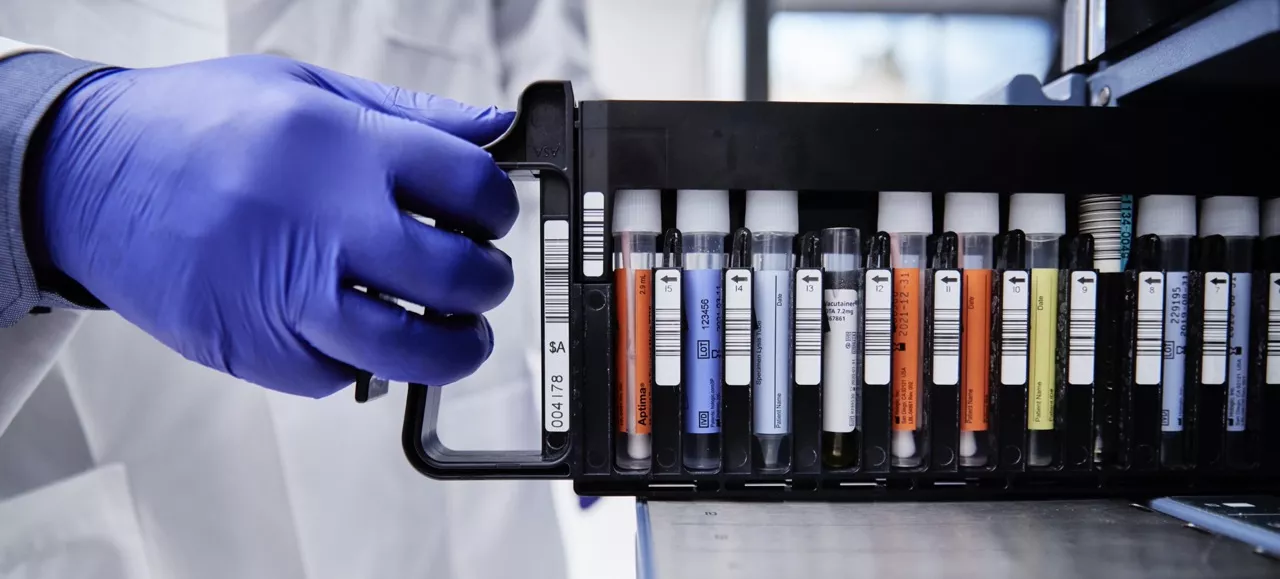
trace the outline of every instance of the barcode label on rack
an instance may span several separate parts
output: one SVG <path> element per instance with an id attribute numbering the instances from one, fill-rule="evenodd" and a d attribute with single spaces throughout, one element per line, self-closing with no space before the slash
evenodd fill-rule
<path id="1" fill-rule="evenodd" d="M 602 276 L 604 272 L 605 213 L 604 206 L 604 195 L 600 192 L 586 192 L 583 197 L 582 252 L 582 267 L 583 275 L 590 277 Z"/>
<path id="2" fill-rule="evenodd" d="M 1068 334 L 1068 383 L 1072 385 L 1093 385 L 1096 344 L 1097 274 L 1092 271 L 1072 271 L 1070 275 L 1071 289 L 1069 307 Z"/>
<path id="3" fill-rule="evenodd" d="M 1020 270 L 1004 271 L 1002 278 L 1001 347 L 1001 383 L 1006 386 L 1022 385 L 1027 383 L 1029 344 L 1029 295 L 1028 272 Z"/>
<path id="4" fill-rule="evenodd" d="M 892 369 L 892 343 L 893 279 L 892 272 L 884 269 L 872 269 L 865 273 L 865 301 L 866 305 L 864 321 L 864 380 L 869 385 L 888 385 L 891 379 Z"/>
<path id="5" fill-rule="evenodd" d="M 1280 384 L 1280 273 L 1271 273 L 1268 280 L 1268 289 L 1266 351 L 1266 370 L 1265 374 L 1266 384 L 1271 385 Z"/>
<path id="6" fill-rule="evenodd" d="M 682 286 L 681 269 L 659 269 L 654 272 L 655 286 L 655 383 L 660 386 L 676 386 L 680 384 L 681 375 L 682 327 L 681 321 L 682 301 Z"/>
<path id="7" fill-rule="evenodd" d="M 1222 385 L 1226 383 L 1228 359 L 1228 330 L 1230 297 L 1231 291 L 1230 276 L 1224 272 L 1207 272 L 1204 276 L 1202 360 L 1200 382 L 1206 385 Z"/>
<path id="8" fill-rule="evenodd" d="M 934 272 L 933 305 L 932 380 L 935 385 L 950 386 L 959 384 L 960 363 L 962 284 L 960 272 L 956 270 L 939 270 Z"/>
<path id="9" fill-rule="evenodd" d="M 1156 385 L 1160 383 L 1163 364 L 1164 296 L 1165 298 L 1164 277 L 1163 272 L 1139 272 L 1137 281 L 1138 289 L 1135 352 L 1135 372 L 1134 383 L 1141 385 Z"/>
<path id="10" fill-rule="evenodd" d="M 736 386 L 746 386 L 751 384 L 752 380 L 751 356 L 752 352 L 752 272 L 748 269 L 728 269 L 725 273 L 725 384 Z"/>
<path id="11" fill-rule="evenodd" d="M 544 429 L 549 432 L 567 432 L 570 427 L 570 357 L 567 346 L 570 342 L 569 333 L 569 272 L 570 268 L 569 235 L 569 222 L 565 220 L 548 220 L 543 225 L 543 245 L 542 249 L 543 275 L 543 341 L 545 349 L 543 355 L 543 390 Z"/>
<path id="12" fill-rule="evenodd" d="M 822 365 L 822 321 L 823 317 L 822 290 L 822 272 L 817 269 L 798 269 L 795 276 L 795 380 L 797 385 L 817 385 L 821 383 Z"/>

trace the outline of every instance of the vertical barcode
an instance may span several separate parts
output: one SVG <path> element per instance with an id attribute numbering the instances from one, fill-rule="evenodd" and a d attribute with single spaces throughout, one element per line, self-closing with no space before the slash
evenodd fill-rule
<path id="1" fill-rule="evenodd" d="M 891 356 L 892 334 L 891 320 L 892 314 L 892 308 L 868 308 L 865 313 L 865 355 L 870 356 Z"/>
<path id="2" fill-rule="evenodd" d="M 544 243 L 543 272 L 544 322 L 569 324 L 569 239 L 545 238 Z"/>
<path id="3" fill-rule="evenodd" d="M 1270 273 L 1268 280 L 1267 318 L 1266 333 L 1266 355 L 1265 382 L 1268 385 L 1280 384 L 1280 273 Z"/>
<path id="4" fill-rule="evenodd" d="M 934 326 L 934 356 L 950 355 L 958 356 L 960 352 L 960 309 L 935 309 Z"/>
<path id="5" fill-rule="evenodd" d="M 586 192 L 583 199 L 582 252 L 583 276 L 599 276 L 604 274 L 604 241 L 605 217 L 603 194 L 599 192 Z"/>
<path id="6" fill-rule="evenodd" d="M 751 356 L 751 308 L 726 308 L 725 315 L 725 350 L 726 356 Z"/>
<path id="7" fill-rule="evenodd" d="M 1025 309 L 1006 309 L 1002 311 L 1001 328 L 1001 355 L 1006 356 L 1012 356 L 1027 357 L 1029 348 L 1029 312 Z"/>
<path id="8" fill-rule="evenodd" d="M 1134 382 L 1143 385 L 1154 385 L 1159 383 L 1162 376 L 1164 344 L 1163 338 L 1164 320 L 1164 275 L 1160 272 L 1140 272 L 1137 279 L 1138 285 L 1137 314 L 1135 348 L 1135 373 Z"/>
<path id="9" fill-rule="evenodd" d="M 934 385 L 951 386 L 959 383 L 961 343 L 961 312 L 963 287 L 960 272 L 956 270 L 936 270 L 933 276 L 933 312 L 931 333 L 932 343 L 932 381 Z"/>
<path id="10" fill-rule="evenodd" d="M 1223 357 L 1227 356 L 1228 340 L 1228 310 L 1224 309 L 1206 310 L 1204 311 L 1203 328 L 1203 356 L 1219 356 Z M 1280 339 L 1280 334 L 1274 337 L 1269 333 L 1269 355 L 1280 355 L 1270 351 L 1272 339 Z M 1271 316 L 1275 318 L 1275 312 Z"/>
<path id="11" fill-rule="evenodd" d="M 1161 358 L 1163 354 L 1162 332 L 1163 328 L 1163 312 L 1159 310 L 1139 310 L 1137 324 L 1136 356 Z"/>
<path id="12" fill-rule="evenodd" d="M 681 353 L 681 313 L 679 307 L 673 308 L 659 308 L 655 310 L 655 355 L 662 357 L 679 357 Z"/>
<path id="13" fill-rule="evenodd" d="M 1068 352 L 1069 356 L 1094 356 L 1096 333 L 1095 310 L 1074 310 L 1070 311 L 1069 324 L 1069 333 Z"/>
<path id="14" fill-rule="evenodd" d="M 795 325 L 795 347 L 797 356 L 821 356 L 822 308 L 797 308 L 795 314 L 796 318 Z"/>

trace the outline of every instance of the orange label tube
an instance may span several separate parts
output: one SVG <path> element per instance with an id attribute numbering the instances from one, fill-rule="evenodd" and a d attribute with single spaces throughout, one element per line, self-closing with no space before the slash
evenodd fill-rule
<path id="1" fill-rule="evenodd" d="M 893 299 L 894 321 L 894 334 L 892 358 L 893 374 L 892 397 L 893 431 L 917 431 L 919 407 L 919 389 L 921 373 L 920 353 L 921 347 L 922 325 L 920 269 L 894 269 L 894 295 Z"/>
<path id="2" fill-rule="evenodd" d="M 650 434 L 652 426 L 650 404 L 651 397 L 653 332 L 652 323 L 652 272 L 648 270 L 620 270 L 615 270 L 615 294 L 618 329 L 615 351 L 615 380 L 617 407 L 617 430 L 641 435 Z M 633 294 L 635 311 L 633 328 L 629 315 Z M 632 284 L 628 283 L 628 273 L 634 273 L 635 283 L 633 292 Z M 629 391 L 628 382 L 633 379 L 635 384 L 635 391 Z M 634 417 L 634 428 L 629 428 L 630 417 Z M 630 346 L 634 346 L 634 357 L 631 356 Z"/>
<path id="3" fill-rule="evenodd" d="M 964 295 L 963 320 L 964 336 L 962 346 L 962 387 L 961 430 L 968 432 L 988 430 L 988 401 L 991 353 L 990 348 L 990 330 L 992 310 L 991 282 L 993 274 L 992 270 L 964 270 Z"/>

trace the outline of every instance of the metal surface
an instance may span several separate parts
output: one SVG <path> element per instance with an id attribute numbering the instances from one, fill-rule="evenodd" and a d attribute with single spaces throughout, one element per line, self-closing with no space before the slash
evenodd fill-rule
<path id="1" fill-rule="evenodd" d="M 845 11 L 870 12 L 899 12 L 938 13 L 1019 14 L 1053 17 L 1059 6 L 1057 0 L 773 0 L 777 10 L 798 11 L 838 12 Z"/>
<path id="2" fill-rule="evenodd" d="M 745 101 L 769 101 L 769 24 L 773 13 L 772 0 L 745 0 L 744 19 L 744 79 L 745 83 L 744 91 Z"/>
<path id="3" fill-rule="evenodd" d="M 1061 71 L 1070 70 L 1087 62 L 1088 58 L 1087 48 L 1088 38 L 1088 0 L 1066 0 L 1063 9 L 1061 31 Z"/>
<path id="4" fill-rule="evenodd" d="M 1159 84 L 1169 85 L 1179 100 L 1198 97 L 1215 88 L 1241 94 L 1246 92 L 1273 91 L 1280 82 L 1280 67 L 1275 65 L 1275 58 L 1280 49 L 1280 0 L 1240 0 L 1194 23 L 1149 47 L 1111 65 L 1091 76 L 1089 81 L 1095 92 L 1104 86 L 1109 87 L 1111 102 L 1121 101 L 1129 96 Z"/>
<path id="5" fill-rule="evenodd" d="M 1016 75 L 1004 85 L 976 99 L 974 104 L 1036 106 L 1084 106 L 1087 102 L 1087 78 L 1079 74 L 1068 74 L 1060 77 L 1048 85 L 1042 86 L 1034 75 Z"/>
<path id="6" fill-rule="evenodd" d="M 1254 554 L 1247 545 L 1190 530 L 1175 519 L 1117 501 L 822 504 L 681 502 L 652 502 L 639 510 L 641 520 L 640 554 L 652 558 L 640 566 L 654 579 L 775 579 L 786 577 L 816 579 L 853 577 L 900 578 L 1048 579 L 1057 578 L 1247 578 L 1280 576 L 1280 562 Z"/>

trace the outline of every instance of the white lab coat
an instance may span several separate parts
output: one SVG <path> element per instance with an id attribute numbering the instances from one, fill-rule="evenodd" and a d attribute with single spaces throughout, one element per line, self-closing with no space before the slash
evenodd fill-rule
<path id="1" fill-rule="evenodd" d="M 372 404 L 356 405 L 349 390 L 319 402 L 273 393 L 190 363 L 112 313 L 59 313 L 25 318 L 16 328 L 0 330 L 0 578 L 158 578 L 203 579 L 493 578 L 566 576 L 564 552 L 547 482 L 436 482 L 409 467 L 399 445 L 405 389 Z M 570 78 L 580 99 L 591 96 L 585 48 L 580 1 L 560 0 L 0 0 L 0 36 L 56 48 L 74 56 L 125 66 L 155 66 L 244 52 L 272 52 L 411 89 L 433 92 L 480 105 L 514 106 L 521 87 L 538 78 Z M 537 245 L 518 242 L 536 235 L 536 207 L 527 187 L 521 187 L 522 219 L 502 246 L 515 260 L 518 282 L 510 300 L 490 315 L 496 334 L 496 352 L 478 374 L 446 390 L 444 439 L 454 447 L 536 448 L 536 345 L 527 340 L 538 317 Z"/>

